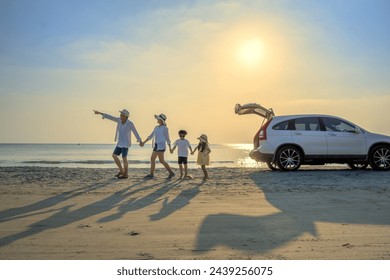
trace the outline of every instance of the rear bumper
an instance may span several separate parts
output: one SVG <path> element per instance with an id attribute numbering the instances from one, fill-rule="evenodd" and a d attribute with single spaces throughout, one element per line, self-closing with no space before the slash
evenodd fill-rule
<path id="1" fill-rule="evenodd" d="M 257 149 L 253 150 L 252 150 L 249 155 L 250 157 L 251 158 L 259 162 L 271 162 L 274 156 L 273 154 L 268 154 L 262 153 Z"/>

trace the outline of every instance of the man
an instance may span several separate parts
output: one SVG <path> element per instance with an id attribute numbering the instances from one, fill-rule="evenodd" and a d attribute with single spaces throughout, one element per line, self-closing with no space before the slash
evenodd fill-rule
<path id="1" fill-rule="evenodd" d="M 116 132 L 115 137 L 115 141 L 118 141 L 113 153 L 113 157 L 115 162 L 119 169 L 119 173 L 115 176 L 121 179 L 128 179 L 128 162 L 127 158 L 128 150 L 131 145 L 131 134 L 133 133 L 137 140 L 137 142 L 142 142 L 140 137 L 132 121 L 129 120 L 129 112 L 125 109 L 120 112 L 120 119 L 107 114 L 94 110 L 95 114 L 101 114 L 103 119 L 107 119 L 116 122 L 117 124 Z M 123 168 L 118 156 L 122 155 L 123 163 Z"/>

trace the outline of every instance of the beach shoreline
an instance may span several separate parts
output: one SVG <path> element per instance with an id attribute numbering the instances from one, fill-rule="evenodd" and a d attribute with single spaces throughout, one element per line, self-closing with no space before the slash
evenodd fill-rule
<path id="1" fill-rule="evenodd" d="M 201 169 L 191 170 L 192 180 L 179 180 L 177 175 L 171 180 L 165 180 L 168 174 L 162 167 L 157 170 L 155 180 L 142 179 L 150 171 L 146 168 L 129 169 L 129 180 L 114 179 L 116 169 L 37 167 L 0 167 L 0 260 L 41 259 L 128 259 L 132 260 L 155 259 L 299 259 L 354 259 L 390 259 L 390 173 L 368 170 L 354 171 L 342 166 L 310 166 L 296 172 L 274 172 L 252 168 L 230 168 L 218 167 L 209 169 L 210 180 L 203 182 Z"/>

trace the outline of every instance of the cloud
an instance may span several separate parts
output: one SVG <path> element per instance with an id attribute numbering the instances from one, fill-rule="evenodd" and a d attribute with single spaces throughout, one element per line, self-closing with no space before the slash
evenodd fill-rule
<path id="1" fill-rule="evenodd" d="M 327 113 L 356 117 L 356 123 L 364 123 L 367 115 L 357 115 L 368 103 L 374 111 L 374 103 L 389 104 L 389 90 L 388 68 L 383 66 L 377 71 L 373 64 L 367 62 L 368 58 L 344 56 L 347 38 L 342 38 L 341 31 L 335 31 L 335 26 L 328 28 L 329 19 L 324 22 L 320 20 L 328 15 L 318 9 L 307 8 L 301 11 L 297 8 L 292 9 L 267 1 L 197 1 L 190 4 L 178 3 L 168 8 L 162 7 L 144 10 L 140 14 L 113 18 L 105 24 L 102 33 L 95 32 L 78 37 L 59 46 L 51 45 L 37 53 L 36 64 L 20 66 L 24 63 L 2 69 L 0 96 L 3 104 L 8 104 L 10 93 L 22 96 L 35 96 L 38 104 L 25 109 L 32 114 L 37 113 L 43 116 L 32 126 L 54 128 L 43 118 L 51 112 L 50 104 L 54 99 L 67 110 L 71 110 L 75 119 L 85 119 L 93 138 L 79 131 L 85 141 L 112 141 L 111 133 L 97 138 L 99 126 L 89 114 L 91 109 L 105 110 L 113 114 L 123 107 L 128 107 L 143 133 L 147 134 L 154 125 L 153 113 L 167 113 L 172 129 L 184 127 L 196 134 L 209 133 L 211 138 L 218 142 L 244 142 L 251 138 L 260 121 L 256 118 L 241 118 L 233 115 L 234 103 L 256 102 L 268 107 L 273 107 L 277 114 L 316 112 L 326 109 Z M 237 53 L 241 45 L 255 38 L 260 40 L 264 48 L 264 58 L 256 67 L 248 67 L 239 61 Z M 371 115 L 372 122 L 366 124 L 374 129 L 386 126 L 380 118 Z M 71 119 L 63 117 L 63 123 L 68 135 L 72 135 Z M 54 139 L 54 135 L 47 130 L 48 142 Z M 12 102 L 9 108 L 16 109 L 16 104 Z M 7 116 L 3 111 L 0 116 Z"/>

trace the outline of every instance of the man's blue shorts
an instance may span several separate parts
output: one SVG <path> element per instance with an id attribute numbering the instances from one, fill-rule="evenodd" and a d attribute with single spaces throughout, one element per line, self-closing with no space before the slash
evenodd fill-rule
<path id="1" fill-rule="evenodd" d="M 117 146 L 116 146 L 113 153 L 114 154 L 118 156 L 120 156 L 122 153 L 122 157 L 127 157 L 129 148 L 121 148 Z"/>

